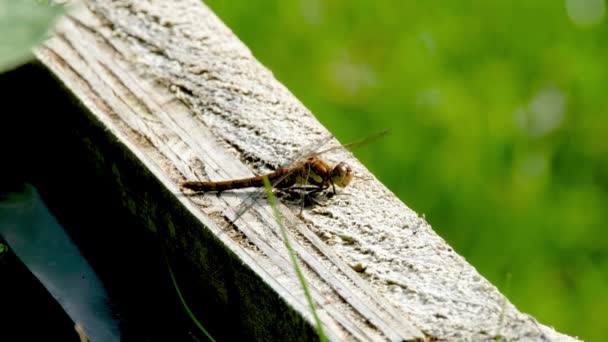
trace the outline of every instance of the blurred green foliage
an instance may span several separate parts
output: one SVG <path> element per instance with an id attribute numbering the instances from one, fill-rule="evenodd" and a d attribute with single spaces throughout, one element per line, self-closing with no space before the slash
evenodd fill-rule
<path id="1" fill-rule="evenodd" d="M 64 13 L 63 6 L 51 4 L 50 0 L 0 0 L 0 73 L 9 70 L 33 58 L 31 52 L 32 48 L 39 44 L 45 39 L 47 32 L 60 15 Z"/>
<path id="2" fill-rule="evenodd" d="M 608 240 L 605 226 L 608 198 L 608 104 L 605 91 L 608 84 L 608 30 L 604 0 L 393 1 L 349 0 L 279 0 L 239 1 L 207 0 L 205 1 L 299 99 L 344 143 L 388 127 L 394 131 L 390 137 L 358 151 L 358 155 L 386 185 L 415 210 L 425 215 L 436 231 L 493 283 L 503 288 L 510 273 L 509 297 L 520 309 L 563 332 L 596 341 L 608 335 L 604 314 L 608 311 Z"/>

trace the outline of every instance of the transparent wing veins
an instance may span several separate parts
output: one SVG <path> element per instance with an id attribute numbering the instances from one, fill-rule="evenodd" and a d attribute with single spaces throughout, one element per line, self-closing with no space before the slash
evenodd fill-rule
<path id="1" fill-rule="evenodd" d="M 383 130 L 356 141 L 342 145 L 336 146 L 321 150 L 321 148 L 334 138 L 330 135 L 320 140 L 309 145 L 302 153 L 289 163 L 283 167 L 293 166 L 298 162 L 312 156 L 318 156 L 326 153 L 344 148 L 351 150 L 356 147 L 370 143 L 379 139 L 390 133 L 390 129 L 385 129 Z M 235 222 L 246 212 L 253 206 L 258 199 L 263 197 L 266 192 L 265 188 L 261 188 L 254 192 L 249 196 L 233 211 L 235 215 L 232 221 Z M 273 190 L 281 182 L 291 175 L 295 171 L 292 171 L 280 177 L 272 183 Z M 309 171 L 307 177 L 309 176 L 310 170 Z"/>

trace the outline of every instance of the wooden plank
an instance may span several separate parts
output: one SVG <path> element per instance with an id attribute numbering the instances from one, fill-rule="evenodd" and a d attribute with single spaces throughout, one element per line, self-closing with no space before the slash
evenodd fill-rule
<path id="1" fill-rule="evenodd" d="M 176 184 L 185 179 L 220 180 L 246 177 L 284 164 L 329 134 L 313 115 L 253 57 L 251 53 L 209 9 L 195 0 L 159 1 L 88 1 L 60 23 L 53 37 L 35 55 L 76 96 L 92 119 L 122 147 L 138 166 L 130 170 L 127 163 L 108 161 L 117 171 L 122 201 L 169 245 L 171 253 L 185 255 L 187 277 L 207 291 L 228 314 L 238 318 L 238 325 L 249 338 L 306 338 L 312 336 L 312 317 L 282 241 L 272 211 L 262 200 L 235 221 L 235 211 L 249 196 L 249 190 L 192 196 L 182 193 Z M 509 338 L 573 340 L 521 313 L 442 240 L 423 219 L 404 205 L 345 150 L 337 150 L 323 157 L 332 162 L 346 160 L 364 180 L 357 180 L 342 194 L 304 211 L 302 219 L 297 216 L 298 206 L 281 205 L 292 243 L 302 264 L 325 329 L 331 340 L 489 339 L 499 335 Z M 158 183 L 137 181 L 139 173 L 152 176 Z M 359 274 L 352 269 L 358 264 L 368 266 Z M 334 138 L 328 146 L 339 146 Z"/>

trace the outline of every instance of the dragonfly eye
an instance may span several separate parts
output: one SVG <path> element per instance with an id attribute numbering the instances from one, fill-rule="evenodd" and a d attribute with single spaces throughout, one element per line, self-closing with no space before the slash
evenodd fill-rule
<path id="1" fill-rule="evenodd" d="M 353 173 L 349 165 L 345 162 L 341 162 L 332 169 L 331 176 L 332 182 L 340 187 L 344 187 L 348 185 L 352 179 Z"/>

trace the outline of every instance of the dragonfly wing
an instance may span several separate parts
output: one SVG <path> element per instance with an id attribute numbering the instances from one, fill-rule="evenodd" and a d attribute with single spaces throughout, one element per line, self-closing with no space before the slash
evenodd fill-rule
<path id="1" fill-rule="evenodd" d="M 359 140 L 342 145 L 336 146 L 313 153 L 313 155 L 320 155 L 329 152 L 345 148 L 345 149 L 352 150 L 356 148 L 361 146 L 366 145 L 382 138 L 386 135 L 392 131 L 389 129 L 385 129 L 383 130 Z"/>

